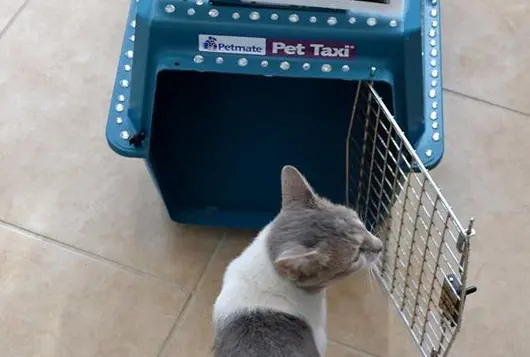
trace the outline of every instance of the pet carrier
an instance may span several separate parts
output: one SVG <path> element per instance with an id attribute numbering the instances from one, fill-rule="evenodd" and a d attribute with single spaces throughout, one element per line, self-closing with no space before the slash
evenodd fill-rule
<path id="1" fill-rule="evenodd" d="M 360 212 L 368 227 L 386 239 L 385 257 L 381 263 L 381 278 L 424 356 L 445 356 L 460 325 L 466 294 L 473 291 L 465 287 L 471 228 L 463 229 L 427 172 L 442 159 L 443 141 L 439 9 L 438 0 L 194 0 L 132 0 L 106 130 L 109 146 L 120 155 L 144 159 L 172 219 L 180 223 L 249 228 L 261 228 L 276 215 L 280 207 L 279 171 L 286 163 L 298 167 L 318 192 L 334 201 L 350 204 Z"/>
<path id="2" fill-rule="evenodd" d="M 289 0 L 244 1 L 234 0 L 190 1 L 162 0 L 140 0 L 132 2 L 122 50 L 107 128 L 107 137 L 111 147 L 121 155 L 145 159 L 172 218 L 178 222 L 221 226 L 260 227 L 267 223 L 279 209 L 277 175 L 284 163 L 298 166 L 322 194 L 336 201 L 344 201 L 345 153 L 344 147 L 357 84 L 361 81 L 371 81 L 414 146 L 425 166 L 433 167 L 440 161 L 443 151 L 443 132 L 441 104 L 439 10 L 437 3 L 417 0 L 362 1 L 340 0 L 291 0 L 293 5 L 285 5 Z"/>

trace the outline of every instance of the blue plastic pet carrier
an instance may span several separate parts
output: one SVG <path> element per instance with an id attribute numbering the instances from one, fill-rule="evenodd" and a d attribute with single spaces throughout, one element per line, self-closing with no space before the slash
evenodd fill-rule
<path id="1" fill-rule="evenodd" d="M 438 164 L 443 154 L 443 132 L 440 30 L 440 12 L 438 0 L 164 0 L 133 0 L 130 7 L 106 130 L 109 146 L 120 155 L 144 159 L 172 219 L 180 223 L 227 227 L 260 228 L 269 222 L 280 209 L 280 170 L 285 165 L 295 165 L 323 197 L 355 207 L 369 228 L 386 240 L 386 250 L 380 266 L 382 280 L 424 356 L 445 356 L 458 332 L 466 294 L 474 290 L 465 287 L 472 227 L 463 228 L 427 171 Z"/>
<path id="2" fill-rule="evenodd" d="M 236 227 L 261 227 L 274 217 L 279 208 L 279 171 L 284 164 L 292 164 L 299 168 L 322 194 L 337 202 L 344 201 L 345 167 L 345 143 L 358 82 L 372 82 L 427 168 L 435 166 L 443 155 L 443 140 L 439 13 L 436 3 L 407 0 L 392 0 L 388 3 L 364 1 L 321 1 L 337 9 L 323 9 L 315 2 L 309 6 L 285 6 L 283 0 L 270 0 L 262 4 L 232 0 L 205 2 L 140 0 L 133 3 L 130 10 L 107 128 L 107 137 L 111 147 L 121 155 L 145 159 L 152 173 L 171 216 L 176 222 Z M 352 6 L 352 11 L 340 10 L 341 6 Z"/>

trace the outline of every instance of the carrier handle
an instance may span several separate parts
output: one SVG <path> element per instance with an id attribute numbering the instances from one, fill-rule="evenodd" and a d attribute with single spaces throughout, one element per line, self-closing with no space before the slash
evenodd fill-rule
<path id="1" fill-rule="evenodd" d="M 217 6 L 230 6 L 247 7 L 269 9 L 296 9 L 304 11 L 315 11 L 338 12 L 347 12 L 352 10 L 340 7 L 337 0 L 335 2 L 337 2 L 336 7 L 327 7 L 311 5 L 283 4 L 276 3 L 258 2 L 251 0 L 246 1 L 244 0 L 210 0 L 210 4 Z M 332 4 L 334 1 L 330 0 L 331 1 L 327 1 L 327 5 Z"/>

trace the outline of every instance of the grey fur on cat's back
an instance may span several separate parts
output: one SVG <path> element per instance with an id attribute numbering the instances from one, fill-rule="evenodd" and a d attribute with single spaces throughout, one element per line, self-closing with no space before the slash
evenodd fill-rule
<path id="1" fill-rule="evenodd" d="M 215 357 L 320 357 L 310 326 L 306 322 L 299 318 L 285 313 L 263 309 L 259 310 L 242 312 L 231 318 L 231 320 L 218 331 L 215 343 Z"/>

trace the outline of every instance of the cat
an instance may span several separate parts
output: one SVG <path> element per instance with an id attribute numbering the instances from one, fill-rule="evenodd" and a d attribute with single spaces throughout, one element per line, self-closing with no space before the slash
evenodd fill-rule
<path id="1" fill-rule="evenodd" d="M 326 287 L 333 282 L 363 268 L 367 268 L 377 261 L 383 249 L 383 242 L 369 232 L 355 211 L 345 206 L 333 203 L 325 198 L 318 196 L 303 175 L 294 166 L 284 166 L 281 173 L 282 206 L 280 211 L 273 221 L 263 228 L 248 247 L 229 264 L 224 274 L 222 288 L 214 304 L 213 321 L 215 332 L 214 357 L 323 357 L 327 345 L 326 326 Z"/>

